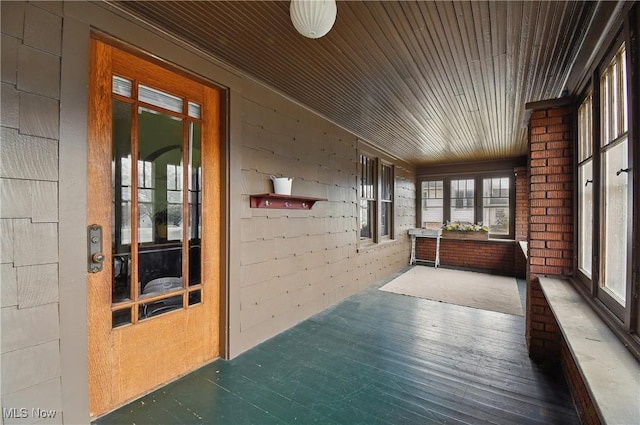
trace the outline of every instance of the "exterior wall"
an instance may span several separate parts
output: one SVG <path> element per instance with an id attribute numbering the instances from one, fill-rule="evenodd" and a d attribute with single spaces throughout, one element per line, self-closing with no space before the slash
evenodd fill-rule
<path id="1" fill-rule="evenodd" d="M 29 408 L 26 424 L 40 419 L 32 416 L 31 406 L 57 411 L 55 421 L 60 422 L 62 402 L 60 343 L 58 259 L 58 161 L 62 24 L 62 4 L 45 2 L 34 4 L 2 2 L 2 73 L 2 94 L 0 162 L 0 235 L 2 240 L 0 258 L 2 333 L 1 353 L 2 373 L 2 407 Z M 12 423 L 12 419 L 5 417 L 5 423 Z"/>
<path id="2" fill-rule="evenodd" d="M 88 423 L 86 318 L 86 156 L 88 46 L 90 31 L 96 29 L 169 61 L 227 88 L 229 105 L 228 140 L 223 149 L 225 182 L 223 216 L 224 227 L 222 280 L 225 324 L 221 337 L 227 344 L 226 357 L 234 356 L 285 329 L 406 266 L 410 248 L 406 230 L 415 226 L 415 170 L 396 162 L 396 239 L 366 249 L 357 245 L 357 167 L 359 142 L 355 136 L 257 83 L 223 63 L 114 10 L 108 3 L 68 2 L 2 2 L 2 133 L 0 175 L 1 208 L 0 213 L 1 236 L 0 267 L 2 294 L 2 408 L 39 407 L 58 411 L 53 422 Z M 271 192 L 269 174 L 294 176 L 293 194 L 326 198 L 309 212 L 249 209 L 249 194 Z"/>
<path id="3" fill-rule="evenodd" d="M 397 239 L 371 248 L 358 249 L 357 194 L 358 141 L 355 136 L 253 82 L 245 80 L 242 92 L 242 104 L 241 181 L 242 189 L 240 231 L 240 280 L 230 283 L 240 285 L 238 297 L 231 307 L 239 305 L 239 311 L 231 310 L 232 352 L 237 353 L 245 350 L 308 317 L 363 289 L 372 283 L 406 266 L 410 255 L 407 230 L 415 224 L 415 173 L 401 164 L 396 164 L 396 229 Z M 249 195 L 273 192 L 270 175 L 293 177 L 292 194 L 327 199 L 316 203 L 311 211 L 249 208 Z"/>

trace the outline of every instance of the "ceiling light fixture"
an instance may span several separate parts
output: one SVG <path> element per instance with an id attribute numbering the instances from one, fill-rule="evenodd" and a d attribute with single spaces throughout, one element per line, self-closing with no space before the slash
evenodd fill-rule
<path id="1" fill-rule="evenodd" d="M 291 0 L 290 5 L 290 17 L 294 26 L 299 33 L 306 37 L 314 39 L 319 38 L 327 34 L 335 23 L 337 12 L 336 0 Z"/>

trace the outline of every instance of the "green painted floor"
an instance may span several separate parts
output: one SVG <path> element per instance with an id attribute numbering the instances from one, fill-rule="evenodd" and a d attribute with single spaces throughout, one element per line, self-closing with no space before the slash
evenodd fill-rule
<path id="1" fill-rule="evenodd" d="M 546 373 L 531 362 L 527 355 L 524 338 L 524 318 L 388 293 L 377 290 L 385 281 L 376 285 L 313 317 L 230 361 L 218 360 L 96 421 L 97 425 L 120 424 L 399 424 L 441 424 L 570 425 L 579 423 L 568 389 L 559 372 Z"/>

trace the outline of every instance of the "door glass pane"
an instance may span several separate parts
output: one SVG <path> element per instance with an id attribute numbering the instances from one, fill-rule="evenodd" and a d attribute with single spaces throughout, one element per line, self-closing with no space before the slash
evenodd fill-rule
<path id="1" fill-rule="evenodd" d="M 628 173 L 619 170 L 627 169 L 628 140 L 626 138 L 621 142 L 603 152 L 602 170 L 603 190 L 603 209 L 602 232 L 603 237 L 601 259 L 601 284 L 620 304 L 624 305 L 626 297 L 627 262 L 628 204 Z"/>
<path id="2" fill-rule="evenodd" d="M 148 303 L 141 304 L 139 308 L 139 318 L 140 320 L 151 317 L 174 310 L 178 309 L 183 307 L 183 296 L 179 295 Z"/>
<path id="3" fill-rule="evenodd" d="M 158 90 L 143 85 L 139 85 L 138 100 L 156 106 L 178 113 L 183 112 L 183 100 L 180 98 Z"/>
<path id="4" fill-rule="evenodd" d="M 116 76 L 112 76 L 112 92 L 116 94 L 127 97 L 131 97 L 132 91 L 132 81 Z"/>
<path id="5" fill-rule="evenodd" d="M 189 252 L 189 285 L 193 285 L 201 283 L 201 242 L 202 220 L 202 174 L 201 151 L 201 125 L 197 123 L 190 123 L 189 152 L 188 196 L 189 202 L 189 226 L 188 230 Z"/>
<path id="6" fill-rule="evenodd" d="M 127 324 L 131 323 L 131 307 L 126 309 L 113 311 L 112 314 L 112 326 L 113 328 Z"/>
<path id="7" fill-rule="evenodd" d="M 144 108 L 138 108 L 138 142 L 139 146 L 138 167 L 138 232 L 139 236 L 138 277 L 140 296 L 145 297 L 182 288 L 182 195 L 183 156 L 182 152 L 183 124 L 181 119 Z M 143 314 L 143 307 L 139 314 Z"/>
<path id="8" fill-rule="evenodd" d="M 196 118 L 198 119 L 201 118 L 201 109 L 200 105 L 197 104 L 189 101 L 188 106 L 188 113 L 189 117 Z"/>
<path id="9" fill-rule="evenodd" d="M 131 279 L 130 256 L 131 232 L 131 125 L 132 105 L 121 101 L 112 100 L 112 164 L 112 248 L 113 276 L 112 301 L 117 303 L 131 298 Z"/>
<path id="10" fill-rule="evenodd" d="M 578 267 L 587 277 L 591 278 L 593 250 L 592 244 L 593 222 L 593 167 L 592 160 L 589 160 L 579 166 L 578 189 Z"/>

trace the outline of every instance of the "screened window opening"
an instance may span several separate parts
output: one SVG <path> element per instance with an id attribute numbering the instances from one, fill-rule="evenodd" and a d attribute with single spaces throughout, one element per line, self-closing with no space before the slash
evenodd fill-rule
<path id="1" fill-rule="evenodd" d="M 510 211 L 510 205 L 509 201 L 510 195 L 510 183 L 509 178 L 502 177 L 500 178 L 488 178 L 483 180 L 483 225 L 488 226 L 490 234 L 501 235 L 509 235 Z"/>
<path id="2" fill-rule="evenodd" d="M 444 184 L 443 180 L 436 180 L 434 181 L 426 181 L 422 182 L 422 227 L 428 229 L 440 229 L 444 222 Z"/>
<path id="3" fill-rule="evenodd" d="M 474 209 L 475 205 L 475 183 L 474 179 L 466 179 L 462 180 L 451 180 L 451 193 L 450 222 L 475 223 L 475 213 Z"/>
<path id="4" fill-rule="evenodd" d="M 513 212 L 515 194 L 513 177 L 508 174 L 482 174 L 472 176 L 468 175 L 436 178 L 422 181 L 420 194 L 421 216 L 421 224 L 423 229 L 440 229 L 445 223 L 478 224 L 489 227 L 489 237 L 506 239 L 513 237 L 515 226 Z"/>

